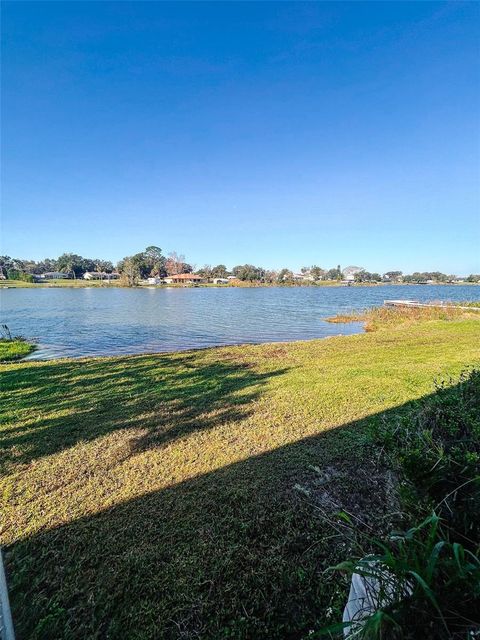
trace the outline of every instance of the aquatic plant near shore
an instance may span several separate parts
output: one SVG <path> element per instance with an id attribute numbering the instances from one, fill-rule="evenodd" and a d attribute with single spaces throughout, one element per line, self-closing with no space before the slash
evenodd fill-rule
<path id="1" fill-rule="evenodd" d="M 443 307 L 376 307 L 360 312 L 353 312 L 350 314 L 341 314 L 324 319 L 330 323 L 340 323 L 363 322 L 366 331 L 375 331 L 381 328 L 393 327 L 401 324 L 414 323 L 421 321 L 440 320 L 458 320 L 463 318 L 474 317 L 480 319 L 480 315 L 476 312 L 469 312 L 468 310 L 457 308 L 459 306 L 464 306 L 464 302 L 457 305 L 447 305 Z M 465 306 L 475 307 L 480 303 L 466 303 Z"/>
<path id="2" fill-rule="evenodd" d="M 18 360 L 24 357 L 33 351 L 37 347 L 32 343 L 28 342 L 25 338 L 18 336 L 13 337 L 8 326 L 5 323 L 0 326 L 0 362 L 5 362 Z"/>

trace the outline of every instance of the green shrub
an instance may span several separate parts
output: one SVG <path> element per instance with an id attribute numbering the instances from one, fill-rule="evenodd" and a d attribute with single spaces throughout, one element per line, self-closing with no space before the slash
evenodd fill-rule
<path id="1" fill-rule="evenodd" d="M 382 605 L 362 622 L 352 623 L 349 630 L 351 637 L 372 640 L 449 640 L 453 638 L 475 638 L 480 629 L 480 561 L 478 555 L 467 549 L 460 543 L 451 541 L 449 528 L 443 525 L 436 514 L 432 514 L 419 525 L 405 532 L 393 534 L 386 544 L 374 541 L 380 553 L 362 559 L 342 563 L 335 568 L 346 572 L 349 577 L 355 573 L 377 585 L 378 591 L 374 598 Z"/>
<path id="2" fill-rule="evenodd" d="M 417 503 L 429 503 L 458 535 L 479 540 L 480 536 L 480 371 L 475 370 L 462 374 L 457 384 L 451 386 L 444 383 L 437 385 L 436 393 L 422 401 L 418 409 L 392 422 L 385 422 L 376 435 L 389 452 L 397 457 L 413 490 L 413 497 Z"/>
<path id="3" fill-rule="evenodd" d="M 375 442 L 385 451 L 389 463 L 397 467 L 408 488 L 404 496 L 404 510 L 410 518 L 430 512 L 420 525 L 411 528 L 405 533 L 392 534 L 387 541 L 369 540 L 371 549 L 381 549 L 379 554 L 347 561 L 336 567 L 350 576 L 354 573 L 379 580 L 380 592 L 377 609 L 352 631 L 350 626 L 351 637 L 366 639 L 419 640 L 445 640 L 453 638 L 480 638 L 480 371 L 475 370 L 462 374 L 457 384 L 438 384 L 435 393 L 417 403 L 414 409 L 396 419 L 388 418 L 374 431 Z"/>
<path id="4" fill-rule="evenodd" d="M 33 275 L 17 270 L 13 269 L 15 270 L 11 270 L 7 271 L 7 278 L 10 280 L 18 280 L 28 282 L 34 282 L 34 278 Z"/>

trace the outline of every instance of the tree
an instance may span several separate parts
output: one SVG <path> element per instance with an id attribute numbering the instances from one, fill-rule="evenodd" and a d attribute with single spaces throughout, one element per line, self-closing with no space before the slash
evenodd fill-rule
<path id="1" fill-rule="evenodd" d="M 278 272 L 274 270 L 266 270 L 264 274 L 264 279 L 263 277 L 264 282 L 271 283 L 278 282 Z"/>
<path id="2" fill-rule="evenodd" d="M 39 274 L 49 272 L 58 271 L 58 267 L 57 260 L 48 258 L 45 258 L 44 260 L 37 263 L 35 269 L 34 273 Z"/>
<path id="3" fill-rule="evenodd" d="M 0 256 L 0 274 L 4 276 L 6 279 L 8 271 L 14 269 L 15 267 L 14 260 L 9 256 Z"/>
<path id="4" fill-rule="evenodd" d="M 144 279 L 150 276 L 152 268 L 152 263 L 147 257 L 143 251 L 133 255 L 131 259 L 138 270 L 140 278 Z"/>
<path id="5" fill-rule="evenodd" d="M 292 282 L 294 277 L 292 271 L 286 268 L 282 268 L 284 269 L 281 269 L 277 276 L 277 280 L 279 283 L 288 282 Z"/>
<path id="6" fill-rule="evenodd" d="M 359 283 L 364 282 L 367 280 L 367 272 L 364 270 L 363 270 L 356 272 L 354 275 L 354 281 Z"/>
<path id="7" fill-rule="evenodd" d="M 205 265 L 198 270 L 197 269 L 196 274 L 206 279 L 210 279 L 214 276 L 212 274 L 212 269 L 210 265 Z"/>
<path id="8" fill-rule="evenodd" d="M 95 264 L 93 260 L 84 258 L 78 254 L 68 253 L 63 253 L 57 260 L 57 270 L 64 273 L 73 273 L 75 278 L 83 276 L 86 271 L 91 271 L 95 270 Z"/>
<path id="9" fill-rule="evenodd" d="M 171 252 L 168 257 L 166 261 L 166 271 L 169 276 L 181 274 L 186 273 L 191 273 L 192 269 L 192 266 L 185 262 L 185 255 L 180 255 L 175 252 Z"/>
<path id="10" fill-rule="evenodd" d="M 340 280 L 342 277 L 342 273 L 339 265 L 338 264 L 337 268 L 334 268 L 327 271 L 325 275 L 325 279 L 328 280 Z"/>
<path id="11" fill-rule="evenodd" d="M 166 267 L 166 259 L 164 255 L 163 257 L 162 251 L 159 247 L 152 245 L 146 248 L 144 253 L 146 262 L 150 268 L 150 275 L 155 276 L 163 277 L 167 274 Z"/>
<path id="12" fill-rule="evenodd" d="M 322 278 L 325 274 L 325 270 L 316 265 L 314 265 L 310 268 L 309 272 L 311 276 L 312 276 L 314 281 L 318 281 L 322 279 Z"/>
<path id="13" fill-rule="evenodd" d="M 119 268 L 121 275 L 121 282 L 126 286 L 132 287 L 137 285 L 140 279 L 141 275 L 140 267 L 138 260 L 135 260 L 135 256 L 124 258 L 119 264 Z"/>
<path id="14" fill-rule="evenodd" d="M 402 271 L 389 271 L 384 274 L 384 279 L 391 281 L 400 281 L 402 277 Z"/>
<path id="15" fill-rule="evenodd" d="M 362 270 L 354 274 L 354 281 L 359 283 L 364 282 L 378 282 L 382 279 L 379 273 L 372 273 L 365 270 Z"/>
<path id="16" fill-rule="evenodd" d="M 254 281 L 262 281 L 265 276 L 265 271 L 263 268 L 259 267 L 249 264 L 239 265 L 233 268 L 232 271 L 233 275 L 240 280 L 253 282 Z"/>
<path id="17" fill-rule="evenodd" d="M 431 281 L 438 282 L 448 282 L 448 276 L 442 273 L 437 271 L 438 272 L 415 272 L 409 275 L 404 276 L 403 280 L 406 282 L 411 282 L 415 283 Z"/>
<path id="18" fill-rule="evenodd" d="M 109 261 L 98 259 L 96 259 L 92 261 L 94 264 L 94 270 L 98 272 L 109 273 L 113 272 L 113 264 Z"/>
<path id="19" fill-rule="evenodd" d="M 165 267 L 165 257 L 163 256 L 160 248 L 152 245 L 146 248 L 145 251 L 123 258 L 117 265 L 117 269 L 122 275 L 126 270 L 132 272 L 132 264 L 135 268 L 135 272 L 138 274 L 138 278 L 144 279 L 150 276 L 157 276 L 162 277 L 167 274 Z"/>
<path id="20" fill-rule="evenodd" d="M 15 269 L 11 269 L 7 271 L 7 278 L 10 280 L 16 280 L 28 282 L 34 282 L 33 274 L 32 276 L 31 274 Z"/>
<path id="21" fill-rule="evenodd" d="M 228 275 L 228 271 L 225 265 L 221 264 L 216 266 L 211 269 L 211 277 L 216 278 L 226 278 Z"/>

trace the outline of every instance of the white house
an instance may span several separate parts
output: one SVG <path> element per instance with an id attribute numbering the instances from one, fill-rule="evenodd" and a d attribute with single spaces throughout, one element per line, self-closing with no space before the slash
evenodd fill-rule
<path id="1" fill-rule="evenodd" d="M 70 278 L 70 274 L 61 272 L 45 272 L 47 273 L 40 274 L 36 277 L 38 277 L 42 279 L 66 279 Z"/>
<path id="2" fill-rule="evenodd" d="M 214 278 L 213 280 L 213 284 L 217 285 L 220 284 L 229 284 L 230 280 L 227 278 Z"/>
<path id="3" fill-rule="evenodd" d="M 365 270 L 364 269 L 363 267 L 351 266 L 349 266 L 342 270 L 343 279 L 348 282 L 354 282 L 355 280 L 355 275 L 360 272 Z"/>
<path id="4" fill-rule="evenodd" d="M 192 273 L 185 274 L 178 274 L 169 276 L 164 278 L 164 282 L 168 284 L 195 284 L 203 282 L 206 282 L 206 280 L 200 276 Z"/>
<path id="5" fill-rule="evenodd" d="M 305 273 L 293 273 L 293 280 L 298 281 L 314 281 L 314 277 L 309 273 L 307 272 Z"/>
<path id="6" fill-rule="evenodd" d="M 121 274 L 115 272 L 111 273 L 101 272 L 88 272 L 88 271 L 84 273 L 83 278 L 87 280 L 114 280 L 119 278 Z"/>

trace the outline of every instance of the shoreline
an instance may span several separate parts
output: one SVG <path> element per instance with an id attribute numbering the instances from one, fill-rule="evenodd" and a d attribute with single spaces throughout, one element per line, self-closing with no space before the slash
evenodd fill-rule
<path id="1" fill-rule="evenodd" d="M 253 341 L 230 343 L 221 343 L 208 346 L 177 348 L 171 350 L 153 351 L 141 351 L 133 353 L 121 353 L 109 355 L 74 355 L 54 357 L 38 357 L 38 352 L 42 350 L 42 344 L 29 339 L 34 349 L 16 362 L 53 362 L 103 360 L 127 358 L 138 358 L 151 356 L 160 357 L 225 349 L 240 349 L 250 347 L 296 345 L 319 342 L 340 338 L 349 338 L 374 332 L 431 321 L 478 320 L 478 307 L 460 308 L 452 305 L 447 307 L 402 308 L 378 307 L 356 314 L 327 317 L 319 319 L 326 324 L 347 325 L 358 324 L 358 330 L 347 333 L 340 333 L 303 339 L 283 340 Z M 1 364 L 9 364 L 8 361 Z"/>
<path id="2" fill-rule="evenodd" d="M 130 353 L 111 355 L 94 355 L 62 356 L 50 358 L 38 358 L 34 356 L 41 348 L 41 343 L 35 343 L 35 350 L 20 360 L 9 362 L 0 362 L 0 364 L 11 364 L 39 362 L 46 363 L 46 362 L 53 363 L 69 361 L 76 362 L 87 360 L 111 360 L 123 358 L 137 358 L 155 356 L 165 356 L 184 355 L 190 353 L 195 353 L 221 349 L 241 349 L 245 347 L 281 346 L 310 343 L 332 339 L 343 338 L 348 338 L 366 333 L 365 328 L 359 331 L 347 334 L 341 333 L 319 337 L 303 339 L 259 342 L 249 342 L 225 343 L 201 347 L 188 347 L 184 349 L 177 349 L 169 351 L 145 351 L 134 353 Z M 343 324 L 351 324 L 356 321 L 350 321 Z M 358 322 L 363 325 L 363 320 Z M 323 320 L 325 323 L 329 320 Z"/>
<path id="3" fill-rule="evenodd" d="M 80 288 L 117 289 L 191 289 L 206 288 L 225 289 L 248 288 L 316 288 L 328 287 L 355 288 L 368 288 L 384 286 L 393 287 L 414 287 L 437 286 L 480 286 L 480 283 L 469 282 L 405 283 L 392 283 L 386 282 L 345 284 L 340 281 L 322 281 L 307 284 L 293 283 L 289 284 L 244 282 L 232 284 L 215 284 L 211 283 L 191 284 L 141 284 L 131 287 L 115 283 L 104 284 L 99 281 L 57 281 L 49 283 L 31 283 L 20 281 L 11 281 L 5 280 L 0 282 L 0 289 L 13 289 L 17 288 L 40 289 L 63 288 L 76 289 Z"/>

